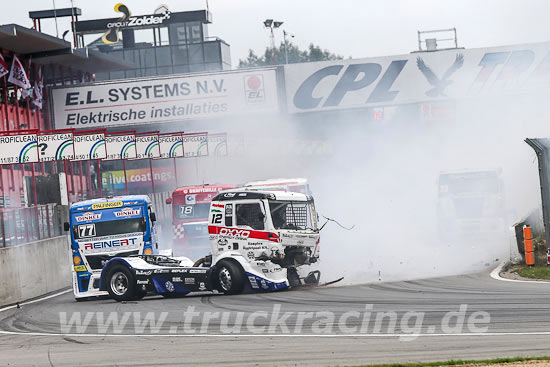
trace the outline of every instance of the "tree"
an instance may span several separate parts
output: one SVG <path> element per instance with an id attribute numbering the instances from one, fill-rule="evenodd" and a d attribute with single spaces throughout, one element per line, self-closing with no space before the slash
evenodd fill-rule
<path id="1" fill-rule="evenodd" d="M 287 44 L 287 51 L 288 63 L 296 63 L 331 60 L 338 60 L 344 57 L 332 53 L 327 50 L 323 50 L 318 46 L 310 44 L 307 50 L 300 50 L 297 46 L 289 42 Z M 267 47 L 263 55 L 258 57 L 253 50 L 250 50 L 247 58 L 243 60 L 239 60 L 239 68 L 244 68 L 262 66 L 285 64 L 286 63 L 285 50 L 285 45 L 282 41 L 278 48 Z"/>

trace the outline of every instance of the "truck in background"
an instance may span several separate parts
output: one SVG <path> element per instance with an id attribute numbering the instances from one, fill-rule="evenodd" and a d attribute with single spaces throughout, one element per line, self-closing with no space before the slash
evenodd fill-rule
<path id="1" fill-rule="evenodd" d="M 158 249 L 157 234 L 155 225 L 156 217 L 152 207 L 150 198 L 145 195 L 134 195 L 109 198 L 94 199 L 75 203 L 70 206 L 69 213 L 69 222 L 65 222 L 64 229 L 69 232 L 73 263 L 72 270 L 74 296 L 78 300 L 92 296 L 108 295 L 99 289 L 99 281 L 103 266 L 111 259 L 118 256 L 128 256 L 141 254 L 146 255 L 156 254 Z"/>
<path id="2" fill-rule="evenodd" d="M 447 172 L 440 173 L 438 183 L 439 188 L 437 209 L 438 221 L 438 231 L 440 240 L 447 241 L 459 239 L 493 239 L 498 236 L 506 235 L 506 214 L 504 188 L 499 169 L 490 169 L 490 170 Z"/>
<path id="3" fill-rule="evenodd" d="M 191 258 L 200 258 L 206 256 L 210 251 L 210 246 L 208 238 L 208 220 L 210 205 L 212 198 L 216 196 L 219 191 L 235 188 L 236 185 L 224 184 L 214 184 L 210 185 L 201 185 L 180 187 L 174 190 L 171 198 L 166 199 L 166 203 L 172 205 L 172 226 L 173 230 L 172 247 L 173 256 L 185 256 Z"/>

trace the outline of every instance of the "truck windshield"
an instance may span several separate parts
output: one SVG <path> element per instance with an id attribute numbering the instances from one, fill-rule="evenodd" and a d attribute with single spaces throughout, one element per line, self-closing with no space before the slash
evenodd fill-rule
<path id="1" fill-rule="evenodd" d="M 176 206 L 175 211 L 175 215 L 177 219 L 207 219 L 209 214 L 210 203 L 203 203 L 199 204 L 195 204 L 183 205 Z"/>
<path id="2" fill-rule="evenodd" d="M 130 219 L 125 219 L 106 221 L 87 224 L 74 225 L 73 228 L 74 239 L 80 239 L 98 237 L 130 233 L 145 232 L 145 222 L 144 218 L 128 218 Z"/>
<path id="3" fill-rule="evenodd" d="M 439 184 L 440 188 L 439 192 L 440 196 L 467 194 L 494 194 L 499 192 L 499 180 L 497 174 L 488 172 L 484 173 L 454 174 L 449 174 L 441 175 Z"/>
<path id="4" fill-rule="evenodd" d="M 270 211 L 274 227 L 277 229 L 285 229 L 304 230 L 308 229 L 313 230 L 317 230 L 317 220 L 312 216 L 316 215 L 312 204 L 308 202 L 288 201 L 269 201 Z"/>

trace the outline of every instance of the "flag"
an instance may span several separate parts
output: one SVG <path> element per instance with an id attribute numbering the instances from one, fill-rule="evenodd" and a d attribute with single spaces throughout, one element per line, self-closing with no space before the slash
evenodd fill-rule
<path id="1" fill-rule="evenodd" d="M 8 65 L 7 64 L 2 54 L 0 52 L 0 77 L 2 77 L 9 73 Z"/>
<path id="2" fill-rule="evenodd" d="M 30 89 L 31 87 L 27 74 L 22 64 L 17 57 L 18 56 L 14 56 L 11 69 L 9 75 L 8 82 L 9 82 L 22 88 L 23 89 Z"/>
<path id="3" fill-rule="evenodd" d="M 38 68 L 38 73 L 35 80 L 33 92 L 33 104 L 39 108 L 40 109 L 42 108 L 43 92 L 43 87 L 42 72 L 41 67 L 39 70 Z"/>

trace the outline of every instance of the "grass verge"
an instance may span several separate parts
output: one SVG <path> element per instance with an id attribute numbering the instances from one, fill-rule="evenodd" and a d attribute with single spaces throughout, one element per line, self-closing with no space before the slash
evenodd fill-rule
<path id="1" fill-rule="evenodd" d="M 501 358 L 482 360 L 451 360 L 444 362 L 411 363 L 378 364 L 376 365 L 365 365 L 361 367 L 425 367 L 448 366 L 458 366 L 475 364 L 476 365 L 488 365 L 506 363 L 520 362 L 527 361 L 533 361 L 550 360 L 550 356 L 546 356 L 542 357 L 523 357 Z"/>
<path id="2" fill-rule="evenodd" d="M 529 266 L 523 265 L 515 271 L 519 276 L 527 278 L 536 279 L 550 280 L 550 266 L 543 265 L 537 266 Z"/>

